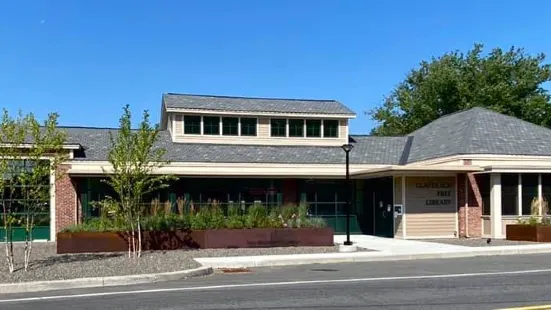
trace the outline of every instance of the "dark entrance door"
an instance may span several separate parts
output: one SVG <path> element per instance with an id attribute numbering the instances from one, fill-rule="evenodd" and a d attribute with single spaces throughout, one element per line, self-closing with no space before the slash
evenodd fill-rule
<path id="1" fill-rule="evenodd" d="M 373 189 L 373 193 L 372 200 L 373 198 L 374 230 L 374 235 L 382 237 L 394 237 L 394 223 L 393 204 L 394 206 L 393 197 L 393 177 L 386 177 L 384 178 L 372 179 Z"/>

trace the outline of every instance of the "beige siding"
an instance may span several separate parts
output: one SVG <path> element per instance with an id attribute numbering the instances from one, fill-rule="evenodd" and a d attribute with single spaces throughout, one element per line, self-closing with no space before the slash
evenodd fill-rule
<path id="1" fill-rule="evenodd" d="M 172 127 L 173 123 L 172 125 L 172 119 L 173 115 L 169 114 L 167 116 L 167 128 L 171 135 L 172 137 L 173 132 Z"/>
<path id="2" fill-rule="evenodd" d="M 268 118 L 259 118 L 258 121 L 258 137 L 259 139 L 263 139 L 270 138 L 270 119 Z"/>
<path id="3" fill-rule="evenodd" d="M 394 204 L 402 204 L 402 177 L 395 177 L 394 180 Z M 403 216 L 397 216 L 394 220 L 395 238 L 402 238 L 403 236 Z"/>
<path id="4" fill-rule="evenodd" d="M 407 224 L 406 233 L 408 238 L 419 237 L 453 237 L 456 233 L 456 220 L 457 212 L 455 175 L 448 177 L 408 177 L 406 180 L 406 202 Z"/>
<path id="5" fill-rule="evenodd" d="M 264 117 L 258 118 L 257 137 L 238 136 L 224 136 L 220 135 L 216 136 L 210 135 L 184 135 L 182 119 L 182 114 L 177 115 L 177 129 L 174 135 L 174 141 L 184 143 L 188 142 L 199 143 L 210 143 L 239 144 L 262 145 L 300 145 L 323 146 L 340 146 L 348 141 L 347 136 L 347 120 L 340 120 L 339 127 L 339 138 L 309 138 L 271 137 L 270 132 L 270 118 Z"/>
<path id="6" fill-rule="evenodd" d="M 491 235 L 491 221 L 489 217 L 489 216 L 487 217 L 483 217 L 482 220 L 482 234 L 483 236 L 487 236 Z"/>
<path id="7" fill-rule="evenodd" d="M 341 139 L 341 141 L 344 137 L 346 141 L 344 141 L 346 144 L 348 141 L 348 120 L 340 120 L 339 125 L 339 139 Z"/>
<path id="8" fill-rule="evenodd" d="M 182 116 L 180 115 L 175 115 L 175 136 L 182 135 L 183 133 L 183 123 Z"/>

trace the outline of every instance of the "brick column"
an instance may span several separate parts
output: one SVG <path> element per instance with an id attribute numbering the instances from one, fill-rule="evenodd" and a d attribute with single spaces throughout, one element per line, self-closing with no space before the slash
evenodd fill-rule
<path id="1" fill-rule="evenodd" d="M 459 236 L 460 238 L 469 237 L 482 237 L 482 204 L 478 184 L 475 176 L 469 178 L 468 174 L 458 174 L 457 178 L 458 208 Z M 467 199 L 467 211 L 465 213 L 466 201 Z M 469 181 L 470 178 L 474 182 Z M 467 186 L 467 191 L 464 190 Z"/>
<path id="2" fill-rule="evenodd" d="M 284 179 L 282 183 L 283 201 L 284 204 L 298 204 L 297 197 L 297 180 L 295 179 Z"/>
<path id="3" fill-rule="evenodd" d="M 78 220 L 77 209 L 77 201 L 76 184 L 66 173 L 70 167 L 67 164 L 59 167 L 57 171 L 63 175 L 59 178 L 56 178 L 55 185 L 55 226 L 56 232 L 58 232 L 69 225 L 76 224 Z"/>

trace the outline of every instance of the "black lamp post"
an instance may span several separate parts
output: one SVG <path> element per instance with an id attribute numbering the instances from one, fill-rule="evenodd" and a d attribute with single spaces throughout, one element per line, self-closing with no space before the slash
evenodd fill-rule
<path id="1" fill-rule="evenodd" d="M 346 200 L 347 198 L 346 205 L 346 231 L 347 239 L 344 243 L 344 245 L 352 245 L 352 242 L 350 240 L 350 217 L 351 197 L 351 192 L 349 172 L 349 154 L 351 150 L 355 147 L 351 144 L 343 144 L 342 147 L 346 154 L 346 183 L 347 195 Z"/>

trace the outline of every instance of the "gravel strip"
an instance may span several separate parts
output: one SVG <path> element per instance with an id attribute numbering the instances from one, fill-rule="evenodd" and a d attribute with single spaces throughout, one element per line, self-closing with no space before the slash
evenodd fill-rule
<path id="1" fill-rule="evenodd" d="M 338 252 L 338 246 L 320 247 L 288 247 L 266 248 L 216 249 L 163 251 L 144 252 L 139 260 L 127 258 L 126 253 L 101 253 L 57 255 L 55 243 L 34 243 L 30 268 L 26 273 L 23 269 L 23 244 L 14 244 L 14 253 L 16 272 L 9 274 L 5 257 L 0 259 L 0 283 L 59 280 L 76 278 L 144 274 L 177 271 L 201 267 L 193 258 L 198 257 L 216 257 L 262 255 L 293 254 L 322 253 L 331 253 Z M 358 250 L 368 251 L 366 248 Z"/>
<path id="2" fill-rule="evenodd" d="M 430 242 L 447 244 L 454 245 L 471 247 L 494 246 L 521 245 L 537 244 L 538 243 L 527 241 L 515 241 L 500 239 L 491 239 L 491 241 L 488 245 L 487 238 L 459 238 L 457 239 L 421 239 L 418 241 L 423 241 Z"/>

